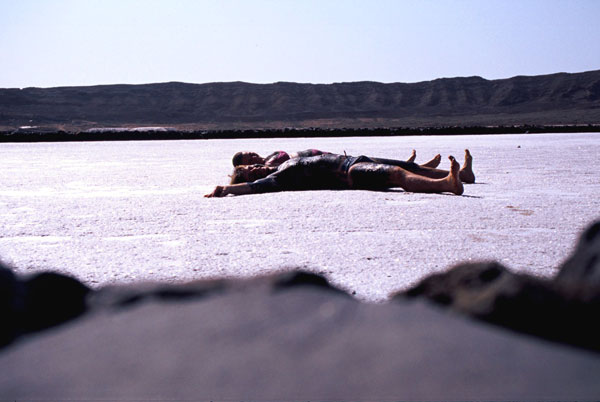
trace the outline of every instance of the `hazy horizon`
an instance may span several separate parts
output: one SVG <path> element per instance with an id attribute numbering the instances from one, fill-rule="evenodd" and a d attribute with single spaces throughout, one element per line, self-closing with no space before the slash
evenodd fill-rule
<path id="1" fill-rule="evenodd" d="M 70 85 L 62 85 L 47 87 L 32 86 L 26 87 L 19 87 L 19 89 L 34 88 L 40 88 L 45 89 L 65 87 L 94 86 L 107 86 L 130 85 L 143 85 L 166 84 L 187 84 L 198 85 L 224 83 L 241 83 L 255 85 L 268 85 L 282 83 L 307 84 L 312 85 L 326 85 L 347 83 L 368 82 L 373 82 L 385 84 L 402 83 L 415 83 L 431 81 L 439 79 L 467 78 L 474 77 L 478 77 L 490 81 L 514 78 L 520 76 L 535 76 L 533 75 L 526 75 L 520 74 L 520 75 L 490 79 L 479 76 L 466 76 L 444 77 L 439 77 L 428 80 L 413 82 L 386 82 L 369 80 L 355 81 L 345 81 L 326 83 L 300 82 L 288 81 L 281 81 L 260 83 L 236 80 L 237 81 L 223 81 L 201 82 L 166 81 L 158 82 L 142 82 L 133 84 L 131 83 L 121 82 L 102 84 Z M 591 70 L 571 72 L 560 71 L 541 75 L 550 75 L 566 73 L 567 74 L 574 74 L 590 72 L 600 70 L 600 68 L 596 70 Z M 2 88 L 5 89 L 12 89 L 10 88 Z"/>

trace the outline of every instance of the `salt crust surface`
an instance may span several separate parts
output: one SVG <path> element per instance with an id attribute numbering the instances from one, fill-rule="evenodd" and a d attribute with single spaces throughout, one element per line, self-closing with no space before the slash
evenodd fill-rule
<path id="1" fill-rule="evenodd" d="M 544 277 L 554 276 L 559 265 L 571 253 L 580 231 L 600 216 L 600 173 L 597 168 L 600 154 L 600 133 L 570 134 L 287 139 L 0 144 L 0 258 L 22 274 L 51 269 L 74 276 L 91 286 L 148 281 L 180 282 L 215 277 L 251 277 L 298 267 L 321 273 L 334 283 L 366 301 L 381 301 L 434 272 L 443 271 L 462 261 L 496 260 L 514 270 Z M 415 147 L 419 164 L 439 153 L 444 157 L 440 169 L 450 166 L 446 155 L 453 154 L 462 164 L 464 148 L 472 150 L 477 183 L 465 186 L 465 195 L 404 193 L 401 189 L 387 192 L 351 191 L 323 191 L 295 192 L 209 199 L 201 197 L 217 184 L 226 184 L 231 168 L 230 158 L 237 150 L 254 150 L 263 155 L 279 149 L 291 151 L 316 148 L 332 152 L 405 159 Z"/>

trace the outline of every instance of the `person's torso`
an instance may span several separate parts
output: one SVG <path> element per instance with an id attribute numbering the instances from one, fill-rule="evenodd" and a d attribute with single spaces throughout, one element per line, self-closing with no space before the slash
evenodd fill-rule
<path id="1" fill-rule="evenodd" d="M 279 166 L 285 162 L 290 159 L 290 158 L 289 154 L 284 151 L 277 151 L 265 157 L 265 163 L 263 163 L 267 166 Z"/>
<path id="2" fill-rule="evenodd" d="M 287 161 L 278 167 L 278 171 L 273 174 L 276 178 L 279 185 L 286 190 L 325 189 L 343 189 L 348 187 L 347 170 L 355 158 L 342 155 L 326 154 L 315 156 L 295 158 Z"/>

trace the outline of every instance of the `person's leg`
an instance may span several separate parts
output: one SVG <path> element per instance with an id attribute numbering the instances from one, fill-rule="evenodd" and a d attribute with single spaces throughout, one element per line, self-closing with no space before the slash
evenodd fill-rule
<path id="1" fill-rule="evenodd" d="M 465 149 L 465 161 L 460 171 L 460 177 L 463 182 L 468 183 L 474 183 L 475 181 L 475 177 L 474 173 L 472 169 L 472 161 L 473 159 L 468 149 Z"/>
<path id="2" fill-rule="evenodd" d="M 369 158 L 375 163 L 391 165 L 400 167 L 412 173 L 430 178 L 438 179 L 445 178 L 449 173 L 449 171 L 408 162 L 379 158 Z M 472 169 L 472 161 L 473 159 L 468 149 L 465 149 L 465 161 L 463 167 L 460 169 L 459 176 L 464 183 L 475 183 L 475 176 Z"/>
<path id="3" fill-rule="evenodd" d="M 436 179 L 416 174 L 396 166 L 379 164 L 366 162 L 353 165 L 348 172 L 351 188 L 378 190 L 396 187 L 400 187 L 407 191 L 414 192 L 438 193 L 443 192 L 451 192 L 458 195 L 462 194 L 464 190 L 459 175 L 460 166 L 453 157 L 449 157 L 451 161 L 451 170 L 445 177 Z"/>
<path id="4" fill-rule="evenodd" d="M 421 167 L 436 168 L 438 167 L 441 161 L 441 156 L 442 155 L 438 154 L 435 156 L 429 161 L 423 164 L 420 164 Z"/>
<path id="5" fill-rule="evenodd" d="M 394 181 L 397 181 L 404 190 L 412 192 L 439 193 L 437 192 L 451 192 L 457 195 L 461 195 L 464 190 L 462 182 L 459 176 L 460 165 L 453 156 L 449 156 L 451 163 L 450 171 L 446 177 L 438 179 L 434 179 L 422 176 L 402 169 L 398 169 L 393 177 Z"/>
<path id="6" fill-rule="evenodd" d="M 442 155 L 438 154 L 436 156 L 429 161 L 419 165 L 423 167 L 435 168 L 440 164 L 441 160 L 441 156 Z M 413 149 L 411 155 L 406 161 L 407 162 L 414 163 L 416 158 L 416 150 Z M 397 161 L 391 160 L 387 160 L 386 161 L 391 162 L 395 162 Z M 395 163 L 387 163 L 394 165 L 399 166 Z M 374 158 L 376 159 L 380 159 L 381 161 L 381 158 Z"/>
<path id="7" fill-rule="evenodd" d="M 440 163 L 441 159 L 441 155 L 437 155 L 429 161 L 425 163 L 420 165 L 415 163 L 414 161 L 416 157 L 416 153 L 413 149 L 413 153 L 409 159 L 405 161 L 384 158 L 374 157 L 368 157 L 376 163 L 383 164 L 391 165 L 401 167 L 408 170 L 417 170 L 421 167 L 432 168 L 436 168 Z M 449 172 L 444 171 L 444 176 Z"/>

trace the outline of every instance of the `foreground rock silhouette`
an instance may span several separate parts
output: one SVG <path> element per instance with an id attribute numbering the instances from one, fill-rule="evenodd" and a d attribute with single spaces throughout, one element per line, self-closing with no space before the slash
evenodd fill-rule
<path id="1" fill-rule="evenodd" d="M 522 274 L 513 273 L 497 262 L 477 263 L 460 265 L 447 272 L 430 276 L 411 289 L 398 295 L 395 299 L 408 298 L 425 298 L 455 311 L 514 330 L 535 335 L 552 340 L 600 351 L 600 328 L 592 323 L 600 312 L 600 222 L 596 222 L 584 232 L 580 239 L 575 253 L 562 265 L 557 276 L 551 280 L 542 279 Z"/>
<path id="2" fill-rule="evenodd" d="M 7 345 L 0 352 L 0 395 L 2 399 L 60 398 L 287 399 L 591 399 L 600 394 L 597 375 L 600 371 L 600 338 L 594 322 L 599 313 L 600 221 L 583 233 L 576 250 L 552 281 L 513 273 L 494 262 L 458 266 L 445 273 L 428 277 L 415 287 L 394 297 L 391 303 L 375 305 L 359 302 L 329 284 L 325 278 L 301 271 L 254 279 L 202 281 L 180 285 L 148 284 L 109 287 L 93 292 L 73 279 L 55 273 L 20 279 L 6 268 L 0 269 L 1 310 L 8 319 L 1 335 Z M 462 314 L 479 319 L 468 320 Z"/>

